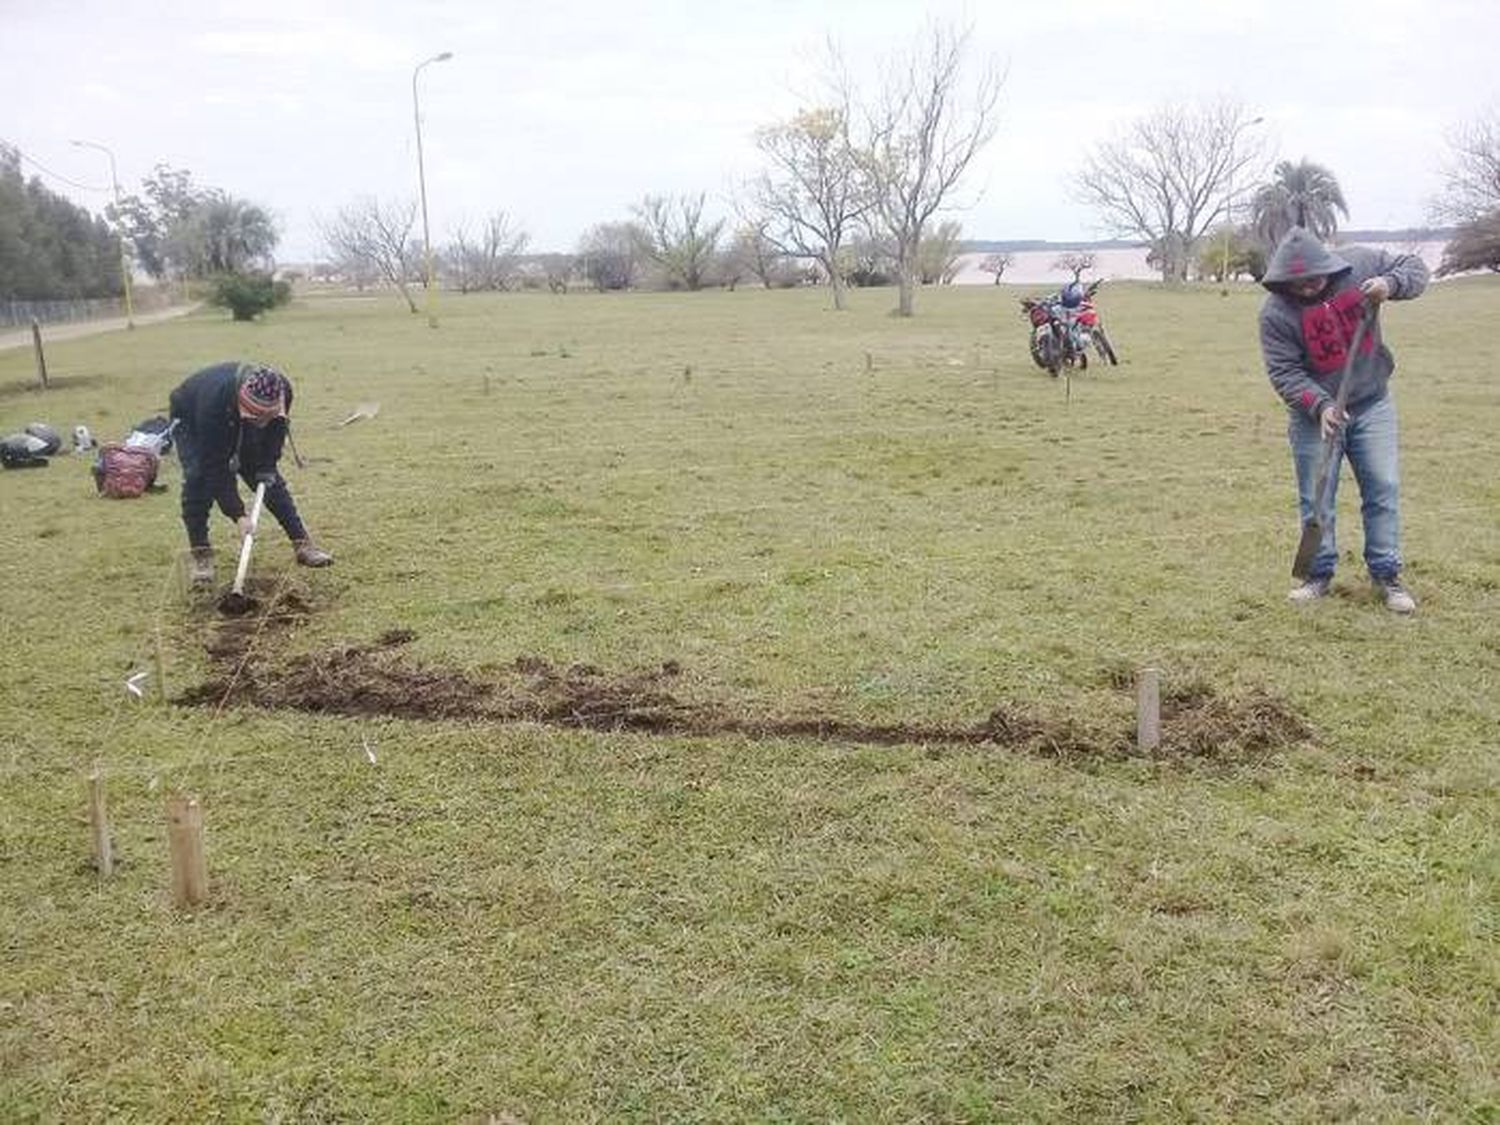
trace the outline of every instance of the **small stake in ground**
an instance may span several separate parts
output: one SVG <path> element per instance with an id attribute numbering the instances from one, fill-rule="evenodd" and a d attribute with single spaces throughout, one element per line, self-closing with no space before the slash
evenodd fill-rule
<path id="1" fill-rule="evenodd" d="M 101 878 L 111 877 L 113 873 L 113 858 L 104 792 L 103 779 L 100 771 L 95 771 L 88 778 L 89 810 L 92 850 L 97 871 Z"/>
<path id="2" fill-rule="evenodd" d="M 155 631 L 154 660 L 156 679 L 156 689 L 158 698 L 162 703 L 166 702 L 165 662 L 164 647 L 161 629 L 159 624 Z"/>
<path id="3" fill-rule="evenodd" d="M 43 390 L 48 389 L 48 376 L 39 322 L 33 317 L 31 323 L 31 330 L 33 339 L 37 369 L 40 385 Z"/>
<path id="4" fill-rule="evenodd" d="M 865 353 L 865 369 L 867 373 L 873 371 L 873 356 L 871 352 L 867 351 Z"/>
<path id="5" fill-rule="evenodd" d="M 1159 669 L 1148 667 L 1140 670 L 1137 679 L 1138 718 L 1137 733 L 1138 749 L 1143 752 L 1156 749 L 1160 742 L 1160 704 Z"/>
<path id="6" fill-rule="evenodd" d="M 169 845 L 172 869 L 172 882 L 174 902 L 180 908 L 196 906 L 207 898 L 208 880 L 203 840 L 203 825 L 201 805 L 196 797 L 176 796 L 168 799 Z"/>

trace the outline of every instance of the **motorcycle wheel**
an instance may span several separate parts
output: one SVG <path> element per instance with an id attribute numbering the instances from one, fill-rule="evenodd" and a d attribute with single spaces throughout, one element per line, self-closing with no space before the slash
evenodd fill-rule
<path id="1" fill-rule="evenodd" d="M 1039 335 L 1037 339 L 1038 363 L 1054 377 L 1059 374 L 1062 363 L 1061 349 L 1055 337 L 1051 333 Z"/>
<path id="2" fill-rule="evenodd" d="M 1093 335 L 1095 346 L 1101 357 L 1113 366 L 1118 366 L 1118 358 L 1102 326 L 1098 326 L 1094 331 Z"/>

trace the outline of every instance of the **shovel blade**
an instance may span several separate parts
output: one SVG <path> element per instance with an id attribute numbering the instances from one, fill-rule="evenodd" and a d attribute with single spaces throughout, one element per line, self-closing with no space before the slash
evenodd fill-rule
<path id="1" fill-rule="evenodd" d="M 1313 562 L 1321 546 L 1323 538 L 1323 530 L 1320 521 L 1315 518 L 1304 524 L 1292 568 L 1293 578 L 1305 579 L 1309 576 Z"/>

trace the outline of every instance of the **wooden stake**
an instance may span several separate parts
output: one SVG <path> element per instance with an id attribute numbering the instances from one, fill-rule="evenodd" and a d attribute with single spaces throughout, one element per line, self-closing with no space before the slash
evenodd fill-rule
<path id="1" fill-rule="evenodd" d="M 867 373 L 873 371 L 873 356 L 871 352 L 867 351 L 865 353 L 865 369 Z"/>
<path id="2" fill-rule="evenodd" d="M 40 385 L 43 390 L 48 389 L 48 376 L 39 322 L 33 317 L 31 323 L 31 328 L 34 345 L 36 363 Z"/>
<path id="3" fill-rule="evenodd" d="M 1138 750 L 1145 752 L 1156 749 L 1160 742 L 1160 702 L 1159 669 L 1148 667 L 1138 671 L 1137 684 L 1138 718 L 1137 735 Z"/>
<path id="4" fill-rule="evenodd" d="M 101 878 L 111 877 L 113 873 L 113 858 L 102 775 L 96 770 L 88 778 L 89 802 L 89 814 L 92 849 L 97 871 Z"/>
<path id="5" fill-rule="evenodd" d="M 176 796 L 168 799 L 169 842 L 172 870 L 172 883 L 174 902 L 180 908 L 196 906 L 206 899 L 208 890 L 208 879 L 203 840 L 203 823 L 201 806 L 196 797 Z"/>

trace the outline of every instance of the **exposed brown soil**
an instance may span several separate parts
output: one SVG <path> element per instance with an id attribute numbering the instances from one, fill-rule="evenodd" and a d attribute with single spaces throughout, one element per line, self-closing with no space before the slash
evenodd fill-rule
<path id="1" fill-rule="evenodd" d="M 463 720 L 503 723 L 527 722 L 598 731 L 640 731 L 679 736 L 740 735 L 753 738 L 793 737 L 873 745 L 1004 745 L 1060 757 L 1118 756 L 1134 752 L 1133 730 L 1087 729 L 1071 718 L 1053 719 L 1010 707 L 999 707 L 981 721 L 965 725 L 932 723 L 864 723 L 827 715 L 761 715 L 724 701 L 686 699 L 672 689 L 682 670 L 675 660 L 652 668 L 610 673 L 586 664 L 559 667 L 537 656 L 521 656 L 502 671 L 482 678 L 417 662 L 403 650 L 416 636 L 409 628 L 388 629 L 371 644 L 346 645 L 280 660 L 273 633 L 306 617 L 313 610 L 302 591 L 266 586 L 253 590 L 261 605 L 254 615 L 219 620 L 207 645 L 216 674 L 179 698 L 188 705 L 247 706 L 359 717 L 382 716 L 422 720 Z M 1283 703 L 1262 692 L 1235 699 L 1219 697 L 1206 684 L 1194 683 L 1163 698 L 1161 756 L 1242 760 L 1307 740 L 1312 735 L 1306 723 Z"/>

